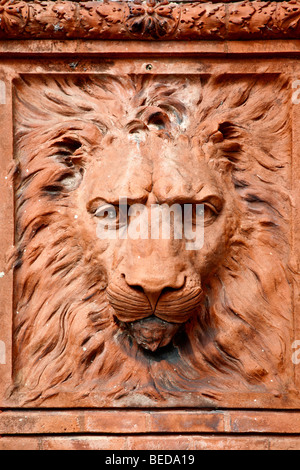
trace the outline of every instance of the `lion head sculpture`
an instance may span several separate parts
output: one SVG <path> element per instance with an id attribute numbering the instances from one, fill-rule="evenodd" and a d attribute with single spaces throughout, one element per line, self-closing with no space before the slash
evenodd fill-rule
<path id="1" fill-rule="evenodd" d="M 13 396 L 21 397 L 24 403 L 37 404 L 70 393 L 72 403 L 108 404 L 217 403 L 223 391 L 285 390 L 279 377 L 286 377 L 286 346 L 291 315 L 289 276 L 288 272 L 289 202 L 287 195 L 287 169 L 291 147 L 286 103 L 289 98 L 287 82 L 280 76 L 225 75 L 217 77 L 208 76 L 150 75 L 110 76 L 24 76 L 15 82 L 15 143 L 17 164 L 15 174 L 16 215 L 15 298 L 14 336 L 15 352 Z M 111 222 L 120 232 L 122 211 L 127 212 L 134 203 L 148 208 L 152 205 L 190 204 L 189 216 L 193 225 L 197 205 L 202 205 L 204 220 L 204 243 L 200 250 L 186 250 L 184 239 L 97 237 L 97 228 L 104 220 L 107 231 Z M 129 217 L 129 225 L 139 218 Z"/>

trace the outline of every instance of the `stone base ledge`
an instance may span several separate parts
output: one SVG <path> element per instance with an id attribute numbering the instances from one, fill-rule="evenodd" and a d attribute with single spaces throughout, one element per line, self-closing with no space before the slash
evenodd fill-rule
<path id="1" fill-rule="evenodd" d="M 20 411 L 4 411 L 0 413 L 0 435 L 55 434 L 127 434 L 152 434 L 161 433 L 170 434 L 193 433 L 252 434 L 257 433 L 300 434 L 300 411 L 247 411 L 223 410 L 211 411 L 179 410 L 160 411 L 140 410 L 68 410 L 57 411 L 43 410 L 39 411 L 24 410 Z"/>

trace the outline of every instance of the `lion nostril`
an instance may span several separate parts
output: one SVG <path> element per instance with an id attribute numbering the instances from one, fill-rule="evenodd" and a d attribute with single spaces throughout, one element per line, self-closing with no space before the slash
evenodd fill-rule
<path id="1" fill-rule="evenodd" d="M 144 294 L 145 294 L 144 289 L 139 285 L 130 285 L 129 283 L 129 286 L 137 292 Z"/>

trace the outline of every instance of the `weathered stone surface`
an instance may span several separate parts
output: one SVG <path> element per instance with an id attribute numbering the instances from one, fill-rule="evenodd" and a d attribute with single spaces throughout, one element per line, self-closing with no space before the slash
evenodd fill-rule
<path id="1" fill-rule="evenodd" d="M 37 2 L 1 0 L 0 5 L 0 182 L 0 406 L 0 450 L 20 449 L 187 450 L 212 449 L 300 449 L 299 391 L 300 333 L 299 310 L 300 230 L 299 77 L 299 2 L 174 2 L 149 0 L 141 2 Z M 187 251 L 183 239 L 99 239 L 97 228 L 106 214 L 119 221 L 137 203 L 143 203 L 148 212 L 153 204 L 191 204 L 190 220 L 196 222 L 196 207 L 200 202 L 205 220 L 205 238 L 202 250 Z M 141 215 L 130 214 L 129 224 Z"/>

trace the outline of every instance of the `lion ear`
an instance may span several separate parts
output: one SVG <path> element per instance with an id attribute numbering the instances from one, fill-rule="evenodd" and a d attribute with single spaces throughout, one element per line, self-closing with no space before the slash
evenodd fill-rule
<path id="1" fill-rule="evenodd" d="M 220 157 L 220 156 L 224 157 L 231 162 L 236 163 L 239 159 L 242 152 L 243 130 L 240 126 L 234 123 L 229 121 L 219 123 L 217 130 L 210 136 L 210 140 L 213 145 L 216 154 Z"/>
<path id="2" fill-rule="evenodd" d="M 229 121 L 226 121 L 219 124 L 217 132 L 222 134 L 224 140 L 228 140 L 237 139 L 241 137 L 242 133 L 242 129 L 239 125 Z"/>
<path id="3" fill-rule="evenodd" d="M 210 128 L 209 136 L 203 139 L 205 143 L 203 146 L 205 152 L 208 157 L 216 161 L 230 162 L 235 164 L 240 160 L 242 153 L 242 144 L 245 132 L 241 126 L 230 121 L 225 121 L 214 124 L 214 129 Z"/>

